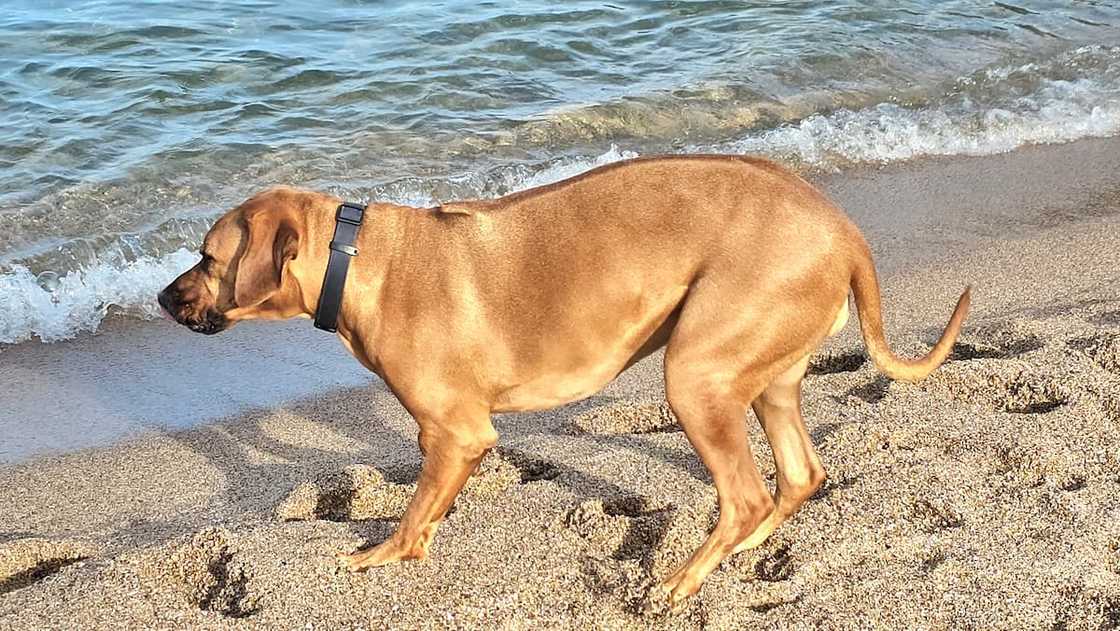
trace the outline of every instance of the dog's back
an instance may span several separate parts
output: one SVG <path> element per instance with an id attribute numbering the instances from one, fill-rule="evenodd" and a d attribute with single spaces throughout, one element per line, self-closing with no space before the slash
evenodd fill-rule
<path id="1" fill-rule="evenodd" d="M 439 326 L 454 343 L 453 354 L 493 359 L 473 366 L 495 383 L 501 410 L 541 409 L 594 394 L 637 358 L 666 343 L 677 309 L 696 282 L 720 283 L 735 303 L 743 302 L 740 317 L 750 318 L 751 305 L 765 305 L 773 291 L 800 292 L 822 304 L 804 304 L 805 312 L 834 311 L 847 292 L 848 267 L 838 234 L 846 234 L 851 224 L 826 199 L 798 177 L 766 160 L 723 156 L 682 156 L 637 159 L 601 167 L 571 179 L 489 201 L 454 202 L 431 211 L 410 237 L 410 246 L 426 255 L 392 271 L 386 291 L 406 302 L 410 287 L 440 285 L 440 292 L 422 294 L 428 305 L 401 306 L 401 325 L 413 327 Z M 418 323 L 414 314 L 423 312 L 440 322 Z"/>

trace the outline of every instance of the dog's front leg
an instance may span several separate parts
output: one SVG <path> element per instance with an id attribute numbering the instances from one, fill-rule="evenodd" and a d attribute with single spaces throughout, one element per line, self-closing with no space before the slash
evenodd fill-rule
<path id="1" fill-rule="evenodd" d="M 347 555 L 340 555 L 340 560 L 351 572 L 404 560 L 425 558 L 437 528 L 454 499 L 484 456 L 497 442 L 498 436 L 491 423 L 488 412 L 475 406 L 455 406 L 455 413 L 432 416 L 417 415 L 420 431 L 419 441 L 424 461 L 416 492 L 409 504 L 396 531 L 389 539 L 375 546 Z"/>

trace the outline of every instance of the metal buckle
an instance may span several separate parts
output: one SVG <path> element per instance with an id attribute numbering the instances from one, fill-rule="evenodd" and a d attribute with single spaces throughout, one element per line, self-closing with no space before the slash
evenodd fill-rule
<path id="1" fill-rule="evenodd" d="M 344 202 L 337 207 L 336 216 L 336 221 L 341 221 L 356 226 L 360 226 L 364 213 L 364 208 Z"/>
<path id="2" fill-rule="evenodd" d="M 341 252 L 352 257 L 356 256 L 358 253 L 358 249 L 350 245 L 342 244 L 332 240 L 329 245 L 330 250 Z"/>

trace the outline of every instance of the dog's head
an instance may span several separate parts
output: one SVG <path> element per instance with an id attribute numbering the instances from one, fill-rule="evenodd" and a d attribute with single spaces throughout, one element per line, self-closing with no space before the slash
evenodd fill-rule
<path id="1" fill-rule="evenodd" d="M 250 199 L 221 217 L 208 232 L 200 249 L 201 260 L 158 294 L 158 303 L 174 320 L 196 332 L 210 334 L 221 332 L 240 320 L 288 318 L 304 312 L 298 281 L 289 268 L 299 256 L 301 239 L 306 223 L 306 213 L 327 197 L 313 192 L 281 188 L 267 191 Z"/>

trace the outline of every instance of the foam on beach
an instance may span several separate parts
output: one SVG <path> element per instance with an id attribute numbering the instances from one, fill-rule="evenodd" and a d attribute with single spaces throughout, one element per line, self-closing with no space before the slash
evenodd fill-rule
<path id="1" fill-rule="evenodd" d="M 197 254 L 184 248 L 161 257 L 143 256 L 127 262 L 104 261 L 90 267 L 81 268 L 56 278 L 52 276 L 47 280 L 18 265 L 5 273 L 0 273 L 0 343 L 13 343 L 26 340 L 34 336 L 46 342 L 68 339 L 82 332 L 95 332 L 103 319 L 113 310 L 125 315 L 147 319 L 157 317 L 159 312 L 155 299 L 156 293 L 177 276 L 197 262 Z"/>
<path id="2" fill-rule="evenodd" d="M 715 144 L 689 145 L 677 150 L 684 153 L 715 152 L 765 155 L 803 169 L 834 170 L 853 165 L 896 163 L 926 156 L 973 156 L 1005 153 L 1026 145 L 1064 143 L 1083 138 L 1113 136 L 1120 132 L 1120 47 L 1084 46 L 1041 61 L 993 66 L 944 84 L 941 90 L 909 102 L 888 97 L 855 109 L 830 109 L 821 103 L 789 120 L 780 116 L 769 127 L 745 130 L 738 138 Z M 194 215 L 189 230 L 179 220 L 169 220 L 147 233 L 128 236 L 127 242 L 159 244 L 146 249 L 141 244 L 122 257 L 122 238 L 114 238 L 99 250 L 59 259 L 37 257 L 0 266 L 0 343 L 14 343 L 35 337 L 50 342 L 93 331 L 109 313 L 141 318 L 156 316 L 155 292 L 194 262 L 191 253 L 203 234 Z M 537 162 L 520 162 L 437 177 L 408 177 L 370 187 L 336 182 L 331 191 L 356 199 L 375 199 L 417 206 L 431 206 L 450 199 L 493 197 L 558 181 L 597 166 L 638 156 L 640 151 L 613 144 L 604 151 Z"/>

